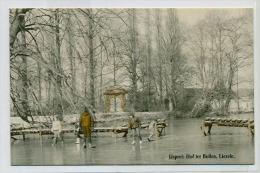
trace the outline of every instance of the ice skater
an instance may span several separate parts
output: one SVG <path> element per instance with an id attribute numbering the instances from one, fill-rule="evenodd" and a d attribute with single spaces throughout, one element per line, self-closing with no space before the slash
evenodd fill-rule
<path id="1" fill-rule="evenodd" d="M 139 143 L 142 144 L 142 139 L 141 134 L 140 130 L 141 132 L 141 122 L 139 118 L 134 116 L 134 113 L 131 113 L 130 117 L 128 121 L 128 128 L 131 132 L 132 130 L 133 139 L 132 143 L 134 146 L 136 137 L 137 135 L 139 139 Z"/>
<path id="2" fill-rule="evenodd" d="M 157 119 L 154 119 L 149 125 L 148 129 L 149 129 L 150 134 L 148 138 L 147 138 L 149 142 L 154 141 L 154 139 L 152 139 L 152 137 L 154 134 L 157 121 Z"/>
<path id="3" fill-rule="evenodd" d="M 81 115 L 79 119 L 79 124 L 82 128 L 82 129 L 84 136 L 84 141 L 83 148 L 87 148 L 87 145 L 86 144 L 88 139 L 89 148 L 94 148 L 96 147 L 92 146 L 91 139 L 91 129 L 93 129 L 94 125 L 94 121 L 92 116 L 89 112 L 87 108 L 85 108 L 85 110 Z"/>
<path id="4" fill-rule="evenodd" d="M 77 139 L 75 143 L 78 144 L 80 144 L 80 139 L 82 139 L 81 135 L 80 137 L 80 133 L 82 130 L 80 127 L 79 123 L 78 125 L 78 121 L 75 125 L 75 129 L 74 132 L 77 137 Z"/>
<path id="5" fill-rule="evenodd" d="M 52 145 L 56 145 L 57 143 L 57 138 L 61 138 L 62 143 L 63 142 L 63 138 L 61 134 L 62 132 L 62 125 L 60 120 L 61 118 L 56 116 L 55 115 L 54 120 L 52 123 L 52 127 L 51 131 L 53 132 L 54 136 Z"/>

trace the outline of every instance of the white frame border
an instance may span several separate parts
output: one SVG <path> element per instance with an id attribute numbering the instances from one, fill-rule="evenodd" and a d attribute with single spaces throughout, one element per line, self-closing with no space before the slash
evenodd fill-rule
<path id="1" fill-rule="evenodd" d="M 259 43 L 260 33 L 259 23 L 260 19 L 260 4 L 259 0 L 171 0 L 89 0 L 87 1 L 79 0 L 12 0 L 1 0 L 0 9 L 1 18 L 0 21 L 0 43 L 1 47 L 0 52 L 0 114 L 1 117 L 0 126 L 0 172 L 80 172 L 137 172 L 155 172 L 176 171 L 181 172 L 185 171 L 192 172 L 223 172 L 259 172 L 259 145 L 259 117 L 256 116 L 259 114 L 259 107 L 256 106 L 260 104 L 260 91 L 259 93 L 260 80 L 257 78 L 260 73 L 260 66 L 259 53 L 260 41 Z M 250 7 L 255 9 L 254 28 L 255 33 L 254 38 L 255 43 L 254 50 L 254 74 L 255 122 L 255 129 L 256 133 L 255 138 L 255 165 L 177 165 L 147 166 L 76 166 L 11 166 L 10 149 L 10 108 L 10 93 L 9 88 L 10 84 L 9 69 L 9 28 L 8 9 L 11 8 L 24 8 L 22 7 L 31 8 L 53 8 L 57 7 L 62 8 L 80 8 L 87 7 L 120 8 L 124 7 L 143 8 L 162 8 L 166 7 L 183 8 L 243 8 Z"/>

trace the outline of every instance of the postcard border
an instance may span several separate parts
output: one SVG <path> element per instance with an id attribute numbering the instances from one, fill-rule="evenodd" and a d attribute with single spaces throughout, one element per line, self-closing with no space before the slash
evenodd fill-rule
<path id="1" fill-rule="evenodd" d="M 259 22 L 255 22 L 260 20 L 260 2 L 257 0 L 229 0 L 225 1 L 221 0 L 188 0 L 184 1 L 178 0 L 173 1 L 165 0 L 149 0 L 149 4 L 147 0 L 112 0 L 108 1 L 104 0 L 88 0 L 87 2 L 80 0 L 58 0 L 54 1 L 50 0 L 43 0 L 39 1 L 31 0 L 2 0 L 0 13 L 1 15 L 0 27 L 1 43 L 0 56 L 1 54 L 0 63 L 0 77 L 1 81 L 0 86 L 0 110 L 1 120 L 0 131 L 1 135 L 0 146 L 1 151 L 0 160 L 0 170 L 4 172 L 39 172 L 37 171 L 46 172 L 87 172 L 85 171 L 94 172 L 137 172 L 148 172 L 177 171 L 200 172 L 204 171 L 207 172 L 212 171 L 255 172 L 259 172 L 259 159 L 260 153 L 259 149 L 260 143 L 259 133 L 255 135 L 255 165 L 193 165 L 164 165 L 156 166 L 158 165 L 119 166 L 115 165 L 107 166 L 11 166 L 10 153 L 10 128 L 9 124 L 10 120 L 10 109 L 9 88 L 10 84 L 9 77 L 9 43 L 9 32 L 8 9 L 14 7 L 18 8 L 27 7 L 34 7 L 53 8 L 58 7 L 62 8 L 91 7 L 107 7 L 111 8 L 113 7 L 118 8 L 125 7 L 142 8 L 146 7 L 151 8 L 167 8 L 171 7 L 178 8 L 204 8 L 208 7 L 213 8 L 245 8 L 250 7 L 254 8 L 254 12 L 255 16 L 254 21 L 255 24 L 254 29 L 255 33 L 254 38 L 255 42 L 254 51 L 255 54 L 254 59 L 254 87 L 255 91 L 254 93 L 255 103 L 254 101 L 255 113 L 255 131 L 259 132 L 259 119 L 256 115 L 259 115 L 259 107 L 256 106 L 260 104 L 260 93 L 259 89 L 260 83 L 259 77 L 260 73 L 260 69 L 259 50 L 260 44 L 259 42 L 260 34 Z"/>

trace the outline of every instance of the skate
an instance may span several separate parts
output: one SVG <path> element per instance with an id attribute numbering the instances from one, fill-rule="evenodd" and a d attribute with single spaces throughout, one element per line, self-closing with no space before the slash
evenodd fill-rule
<path id="1" fill-rule="evenodd" d="M 82 147 L 84 149 L 88 148 L 87 147 L 85 143 Z"/>
<path id="2" fill-rule="evenodd" d="M 139 141 L 140 145 L 142 144 L 142 141 Z"/>
<path id="3" fill-rule="evenodd" d="M 92 149 L 96 148 L 96 146 L 92 146 L 91 142 L 90 144 L 89 142 L 89 148 Z"/>
<path id="4" fill-rule="evenodd" d="M 135 140 L 132 140 L 134 141 L 130 144 L 134 145 L 135 144 Z"/>
<path id="5" fill-rule="evenodd" d="M 76 140 L 75 144 L 80 144 L 80 138 L 77 138 L 77 142 Z"/>
<path id="6" fill-rule="evenodd" d="M 57 141 L 57 139 L 55 137 L 53 140 L 52 146 L 56 145 Z"/>

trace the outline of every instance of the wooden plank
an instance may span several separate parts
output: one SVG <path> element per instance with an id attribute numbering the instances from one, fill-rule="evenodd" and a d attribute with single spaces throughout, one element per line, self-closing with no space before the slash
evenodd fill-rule
<path id="1" fill-rule="evenodd" d="M 235 122 L 239 123 L 242 122 L 242 119 L 239 119 Z"/>
<path id="2" fill-rule="evenodd" d="M 228 122 L 229 122 L 233 120 L 229 118 L 225 121 Z"/>
<path id="3" fill-rule="evenodd" d="M 242 123 L 247 123 L 248 120 L 244 119 L 243 118 Z"/>

